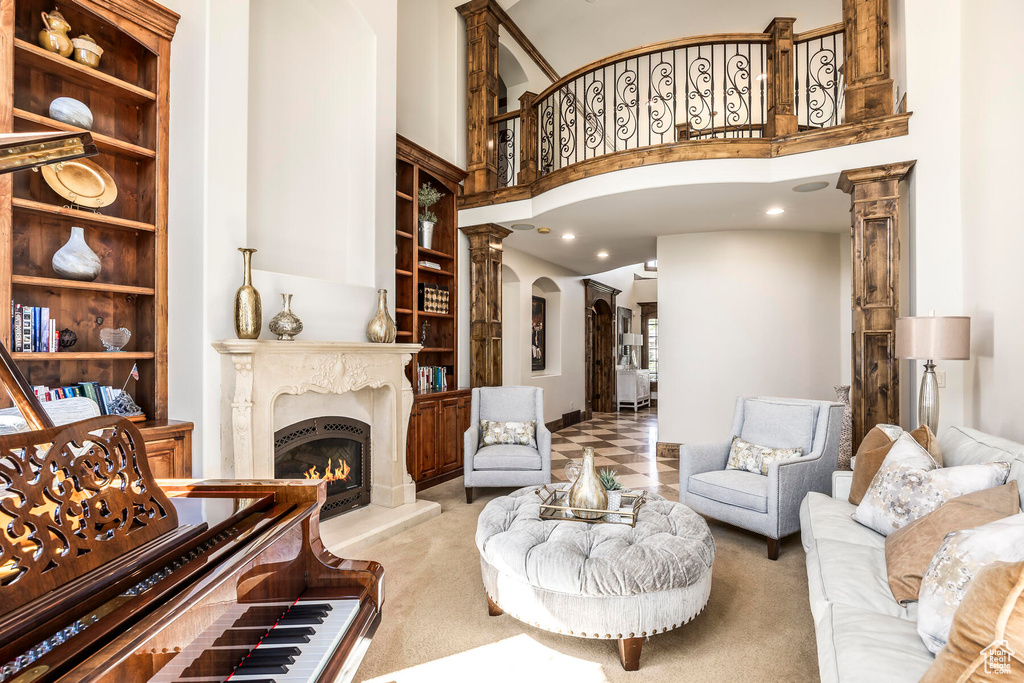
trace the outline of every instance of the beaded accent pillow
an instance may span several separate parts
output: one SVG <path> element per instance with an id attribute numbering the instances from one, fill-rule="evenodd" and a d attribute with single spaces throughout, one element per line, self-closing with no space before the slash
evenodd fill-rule
<path id="1" fill-rule="evenodd" d="M 520 422 L 508 422 L 481 420 L 480 425 L 481 432 L 479 448 L 496 445 L 521 445 L 537 448 L 536 435 L 536 421 Z"/>
<path id="2" fill-rule="evenodd" d="M 756 445 L 742 439 L 738 436 L 734 436 L 731 444 L 729 456 L 725 469 L 737 469 L 767 476 L 770 463 L 798 458 L 803 455 L 803 447 L 793 448 L 772 448 Z"/>

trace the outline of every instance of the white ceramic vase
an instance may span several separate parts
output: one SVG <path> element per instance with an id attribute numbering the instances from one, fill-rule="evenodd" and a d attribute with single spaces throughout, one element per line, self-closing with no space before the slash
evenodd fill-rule
<path id="1" fill-rule="evenodd" d="M 101 263 L 97 254 L 91 250 L 85 241 L 83 227 L 72 227 L 69 240 L 53 255 L 51 263 L 54 271 L 60 276 L 66 279 L 85 281 L 94 281 L 101 272 Z"/>

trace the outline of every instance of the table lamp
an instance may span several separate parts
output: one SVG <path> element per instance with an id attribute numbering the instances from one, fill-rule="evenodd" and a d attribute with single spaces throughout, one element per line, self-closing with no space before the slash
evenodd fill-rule
<path id="1" fill-rule="evenodd" d="M 919 317 L 899 317 L 896 322 L 895 354 L 897 358 L 925 360 L 925 371 L 922 378 L 919 397 L 919 422 L 928 426 L 933 433 L 937 432 L 939 417 L 939 389 L 935 371 L 934 360 L 968 360 L 970 356 L 970 318 L 966 316 L 919 316 Z"/>
<path id="2" fill-rule="evenodd" d="M 624 333 L 622 344 L 627 347 L 628 362 L 626 365 L 627 369 L 636 369 L 638 365 L 635 348 L 642 345 L 642 335 L 631 333 Z"/>

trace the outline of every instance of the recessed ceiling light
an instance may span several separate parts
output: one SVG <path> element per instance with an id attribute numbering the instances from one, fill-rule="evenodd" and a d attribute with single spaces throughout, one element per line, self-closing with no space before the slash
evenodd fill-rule
<path id="1" fill-rule="evenodd" d="M 560 236 L 564 240 L 573 240 L 577 237 L 574 234 L 570 233 L 566 233 Z"/>
<path id="2" fill-rule="evenodd" d="M 551 229 L 547 227 L 541 227 L 537 229 L 537 233 L 544 235 L 551 233 Z"/>
<path id="3" fill-rule="evenodd" d="M 794 192 L 801 192 L 801 193 L 818 191 L 829 187 L 829 183 L 826 181 L 813 181 L 798 185 L 792 188 Z"/>
<path id="4" fill-rule="evenodd" d="M 511 224 L 510 229 L 518 231 L 526 231 L 533 230 L 535 226 L 531 224 L 522 223 Z"/>
<path id="5" fill-rule="evenodd" d="M 597 253 L 597 258 L 606 258 L 609 256 L 608 252 L 604 251 Z"/>
<path id="6" fill-rule="evenodd" d="M 776 207 L 766 210 L 766 214 L 772 216 L 781 214 L 785 212 L 785 209 Z"/>

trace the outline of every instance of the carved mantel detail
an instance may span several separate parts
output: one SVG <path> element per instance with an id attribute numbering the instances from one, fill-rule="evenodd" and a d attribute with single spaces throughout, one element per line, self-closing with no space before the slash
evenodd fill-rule
<path id="1" fill-rule="evenodd" d="M 406 469 L 406 439 L 413 400 L 412 388 L 404 370 L 420 347 L 414 344 L 372 344 L 368 343 L 225 340 L 212 344 L 222 355 L 222 398 L 223 412 L 222 449 L 236 479 L 272 478 L 274 474 L 274 411 L 277 398 L 283 395 L 322 394 L 343 394 L 365 390 L 372 391 L 371 439 L 373 444 L 372 502 L 389 508 L 415 501 L 415 488 Z"/>

